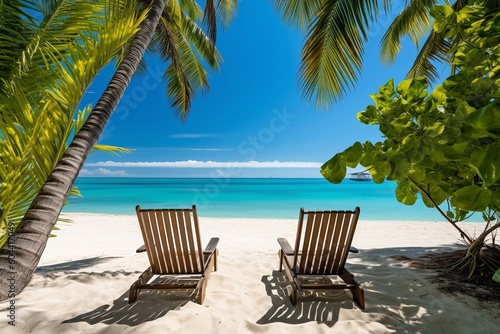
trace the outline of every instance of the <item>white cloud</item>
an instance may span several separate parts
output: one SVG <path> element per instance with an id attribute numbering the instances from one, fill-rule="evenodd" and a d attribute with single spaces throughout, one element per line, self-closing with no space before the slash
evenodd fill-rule
<path id="1" fill-rule="evenodd" d="M 103 168 L 98 168 L 94 170 L 83 169 L 80 171 L 79 176 L 128 176 L 128 174 L 124 171 L 123 170 L 113 171 Z"/>
<path id="2" fill-rule="evenodd" d="M 107 161 L 92 163 L 87 163 L 86 166 L 101 167 L 124 167 L 147 168 L 319 168 L 323 163 L 312 162 L 290 161 L 266 161 L 262 162 L 256 161 L 244 161 L 224 162 L 206 161 L 188 160 L 186 161 L 176 161 L 168 162 L 170 161 L 158 162 L 123 162 Z"/>

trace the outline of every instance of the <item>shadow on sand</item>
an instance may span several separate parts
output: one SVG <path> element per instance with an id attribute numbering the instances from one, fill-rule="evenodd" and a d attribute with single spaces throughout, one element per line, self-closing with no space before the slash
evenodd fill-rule
<path id="1" fill-rule="evenodd" d="M 89 267 L 106 262 L 110 260 L 118 258 L 119 257 L 94 257 L 85 259 L 66 262 L 44 266 L 40 266 L 36 268 L 36 273 L 43 274 L 47 274 L 65 271 L 72 271 L 81 269 Z"/>
<path id="2" fill-rule="evenodd" d="M 178 309 L 190 301 L 194 301 L 194 299 L 192 291 L 142 291 L 138 300 L 130 305 L 128 302 L 128 290 L 114 301 L 112 305 L 103 305 L 93 310 L 64 321 L 61 323 L 69 323 L 86 322 L 92 326 L 99 323 L 108 324 L 118 324 L 131 326 L 136 326 L 146 322 L 155 320 L 164 316 L 170 311 Z"/>
<path id="3" fill-rule="evenodd" d="M 131 326 L 135 326 L 145 322 L 152 321 L 161 317 L 168 313 L 169 311 L 178 309 L 190 301 L 195 301 L 195 295 L 193 290 L 144 290 L 140 292 L 139 299 L 134 303 L 128 304 L 128 290 L 114 300 L 112 305 L 107 304 L 102 305 L 91 311 L 79 315 L 73 318 L 63 321 L 63 323 L 69 323 L 86 322 L 92 325 L 100 323 L 109 324 L 121 324 Z M 89 277 L 110 277 L 137 276 L 142 272 L 126 272 L 122 270 L 116 271 L 106 271 L 98 273 L 88 273 L 80 270 L 104 263 L 118 257 L 93 257 L 90 258 L 36 267 L 36 273 L 48 278 L 55 278 L 63 276 L 72 278 L 71 280 L 84 282 L 89 280 Z"/>
<path id="4" fill-rule="evenodd" d="M 338 319 L 339 310 L 342 308 L 350 309 L 357 307 L 352 301 L 350 293 L 343 290 L 339 290 L 323 293 L 304 293 L 299 297 L 299 301 L 296 306 L 291 303 L 288 290 L 290 285 L 284 272 L 273 271 L 272 275 L 268 275 L 261 277 L 267 293 L 270 297 L 272 302 L 272 306 L 262 318 L 257 321 L 258 324 L 265 324 L 277 322 L 281 322 L 289 324 L 299 324 L 314 321 L 332 326 Z"/>
<path id="5" fill-rule="evenodd" d="M 261 279 L 271 300 L 272 306 L 256 323 L 261 324 L 266 324 L 279 322 L 289 324 L 300 324 L 308 322 L 315 322 L 333 327 L 338 320 L 340 314 L 346 314 L 341 310 L 351 310 L 356 313 L 350 315 L 354 320 L 375 321 L 383 323 L 387 326 L 385 330 L 407 330 L 411 332 L 418 330 L 425 330 L 434 317 L 445 311 L 446 305 L 441 295 L 429 295 L 429 290 L 422 287 L 431 283 L 424 278 L 432 274 L 423 270 L 414 270 L 408 266 L 404 259 L 408 257 L 417 257 L 430 252 L 442 252 L 457 248 L 453 244 L 445 247 L 428 248 L 424 247 L 408 247 L 362 250 L 345 265 L 363 286 L 367 305 L 365 310 L 360 310 L 353 300 L 351 293 L 347 290 L 332 291 L 330 295 L 326 293 L 309 293 L 300 297 L 296 306 L 292 305 L 289 296 L 291 287 L 284 272 L 273 271 L 271 275 L 265 275 Z M 392 286 L 395 282 L 399 282 L 397 287 Z"/>

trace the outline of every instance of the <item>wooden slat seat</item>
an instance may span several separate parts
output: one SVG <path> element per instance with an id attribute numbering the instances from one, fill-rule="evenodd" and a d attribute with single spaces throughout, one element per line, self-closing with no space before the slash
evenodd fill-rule
<path id="1" fill-rule="evenodd" d="M 144 243 L 136 252 L 146 252 L 149 260 L 150 266 L 130 288 L 129 297 L 129 303 L 133 303 L 137 298 L 141 289 L 193 289 L 196 294 L 196 300 L 199 304 L 203 303 L 208 276 L 212 270 L 217 270 L 217 245 L 220 238 L 212 238 L 204 249 L 202 249 L 196 208 L 193 204 L 192 209 L 142 209 L 137 205 L 136 211 Z M 168 283 L 157 283 L 158 280 L 150 281 L 155 276 L 169 276 Z M 187 280 L 192 282 L 187 284 Z"/>
<path id="2" fill-rule="evenodd" d="M 306 211 L 301 207 L 296 237 L 294 249 L 286 239 L 278 238 L 279 245 L 280 271 L 284 268 L 293 288 L 291 296 L 292 304 L 296 304 L 299 291 L 305 290 L 336 289 L 350 289 L 354 300 L 360 308 L 364 309 L 365 305 L 363 289 L 350 272 L 345 267 L 346 260 L 349 252 L 357 252 L 357 249 L 351 246 L 360 211 L 359 206 L 353 211 Z M 322 278 L 340 278 L 342 282 L 327 281 Z"/>

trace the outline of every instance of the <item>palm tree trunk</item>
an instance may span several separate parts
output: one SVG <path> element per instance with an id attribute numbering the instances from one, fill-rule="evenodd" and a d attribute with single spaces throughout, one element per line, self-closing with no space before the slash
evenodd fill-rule
<path id="1" fill-rule="evenodd" d="M 0 250 L 0 301 L 13 300 L 24 288 L 28 284 L 44 250 L 51 232 L 57 220 L 72 186 L 88 155 L 104 130 L 105 126 L 120 100 L 134 73 L 149 43 L 161 16 L 166 0 L 154 0 L 145 19 L 141 24 L 140 29 L 134 37 L 125 57 L 112 78 L 105 91 L 86 121 L 34 200 L 19 225 L 16 231 L 10 234 L 8 242 Z"/>

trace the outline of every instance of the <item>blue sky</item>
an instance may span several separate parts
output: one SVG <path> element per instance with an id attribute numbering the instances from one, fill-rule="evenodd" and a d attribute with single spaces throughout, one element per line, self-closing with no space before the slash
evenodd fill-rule
<path id="1" fill-rule="evenodd" d="M 298 69 L 304 36 L 281 21 L 270 0 L 240 1 L 237 16 L 228 29 L 219 31 L 217 45 L 223 60 L 219 71 L 211 71 L 209 76 L 210 90 L 203 96 L 198 93 L 192 103 L 192 108 L 185 122 L 181 122 L 170 106 L 165 94 L 165 83 L 160 82 L 164 66 L 154 58 L 147 58 L 149 69 L 146 74 L 134 78 L 107 126 L 99 142 L 103 144 L 115 145 L 133 149 L 132 153 L 119 155 L 96 153 L 89 156 L 80 176 L 183 177 L 321 177 L 320 166 L 338 152 L 342 151 L 356 141 L 379 141 L 381 137 L 376 127 L 363 125 L 357 121 L 356 113 L 372 103 L 369 94 L 374 93 L 391 78 L 395 78 L 396 83 L 402 80 L 416 54 L 416 48 L 407 42 L 396 64 L 389 67 L 379 62 L 378 41 L 391 21 L 390 17 L 382 18 L 372 29 L 364 60 L 364 69 L 355 88 L 327 111 L 314 109 L 314 104 L 303 99 L 298 83 Z M 105 70 L 93 84 L 85 98 L 86 102 L 96 100 L 112 72 L 111 68 Z"/>

